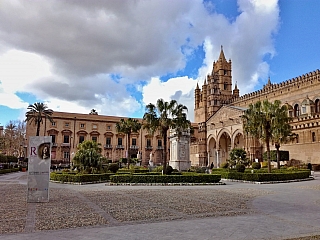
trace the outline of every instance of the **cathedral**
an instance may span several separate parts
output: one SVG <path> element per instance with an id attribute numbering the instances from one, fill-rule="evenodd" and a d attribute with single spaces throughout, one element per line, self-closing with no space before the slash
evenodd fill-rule
<path id="1" fill-rule="evenodd" d="M 292 130 L 298 137 L 293 141 L 282 145 L 279 149 L 289 151 L 289 157 L 304 163 L 319 164 L 320 148 L 320 72 L 317 70 L 289 80 L 273 84 L 270 79 L 266 85 L 260 90 L 240 96 L 240 92 L 236 83 L 233 90 L 232 71 L 232 61 L 226 60 L 222 47 L 218 59 L 213 64 L 211 73 L 207 75 L 201 88 L 197 85 L 195 89 L 194 104 L 194 133 L 190 140 L 190 155 L 191 166 L 207 166 L 212 163 L 218 168 L 228 159 L 230 151 L 234 148 L 244 148 L 251 161 L 257 160 L 262 161 L 262 155 L 266 150 L 264 145 L 259 140 L 246 137 L 243 131 L 241 116 L 249 104 L 267 99 L 272 102 L 277 99 L 287 106 L 288 113 L 293 119 L 291 123 Z M 79 144 L 85 140 L 92 140 L 101 144 L 103 156 L 110 161 L 115 162 L 128 157 L 140 159 L 142 165 L 147 165 L 151 158 L 156 166 L 162 163 L 164 144 L 163 137 L 159 134 L 152 136 L 144 129 L 132 134 L 129 145 L 125 135 L 116 131 L 116 123 L 120 121 L 121 117 L 99 115 L 95 112 L 87 114 L 60 112 L 53 112 L 53 123 L 45 118 L 40 130 L 40 136 L 51 136 L 52 140 L 51 154 L 52 158 L 52 164 L 70 164 Z M 35 136 L 36 128 L 35 124 L 26 124 L 26 137 Z M 170 149 L 168 145 L 166 152 L 169 160 Z M 127 149 L 130 144 L 130 157 Z"/>
<path id="2" fill-rule="evenodd" d="M 312 72 L 278 83 L 273 84 L 269 78 L 268 83 L 260 90 L 241 96 L 236 84 L 232 90 L 232 63 L 230 59 L 227 62 L 222 47 L 220 53 L 218 60 L 213 63 L 212 72 L 207 75 L 201 88 L 197 85 L 195 90 L 194 105 L 194 119 L 197 126 L 195 130 L 195 137 L 192 139 L 190 147 L 190 155 L 191 165 L 206 166 L 213 163 L 217 168 L 228 159 L 230 151 L 234 148 L 242 148 L 246 150 L 247 154 L 251 161 L 262 161 L 263 154 L 266 150 L 264 144 L 257 139 L 246 137 L 243 131 L 242 121 L 241 116 L 250 104 L 267 99 L 271 102 L 278 100 L 283 104 L 287 105 L 288 113 L 293 119 L 291 123 L 292 131 L 297 137 L 292 141 L 282 145 L 279 149 L 289 151 L 289 160 L 293 159 L 298 160 L 303 163 L 320 164 L 320 122 L 320 72 L 318 69 Z M 270 150 L 274 150 L 273 145 Z"/>

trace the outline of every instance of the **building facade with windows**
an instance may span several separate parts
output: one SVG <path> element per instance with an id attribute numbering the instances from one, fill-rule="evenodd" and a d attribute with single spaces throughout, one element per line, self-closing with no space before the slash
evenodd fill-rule
<path id="1" fill-rule="evenodd" d="M 267 99 L 271 102 L 275 100 L 280 100 L 283 104 L 287 106 L 289 116 L 293 118 L 291 123 L 292 131 L 297 135 L 296 139 L 281 146 L 279 150 L 288 150 L 290 154 L 290 159 L 298 160 L 305 163 L 320 164 L 320 71 L 318 70 L 276 84 L 272 84 L 270 78 L 265 86 L 260 90 L 240 96 L 236 83 L 232 91 L 232 72 L 231 60 L 227 61 L 222 48 L 221 49 L 219 59 L 213 63 L 212 73 L 208 74 L 201 90 L 197 84 L 195 91 L 195 121 L 198 126 L 198 138 L 192 142 L 190 148 L 192 165 L 200 165 L 205 166 L 213 162 L 215 166 L 219 166 L 226 161 L 229 156 L 230 151 L 234 148 L 244 148 L 252 161 L 257 159 L 262 162 L 262 156 L 265 151 L 265 147 L 262 142 L 252 138 L 246 137 L 243 131 L 241 116 L 248 106 L 250 104 Z"/>
<path id="2" fill-rule="evenodd" d="M 40 136 L 52 136 L 52 150 L 51 154 L 52 160 L 52 164 L 59 164 L 68 165 L 72 159 L 77 150 L 77 146 L 85 140 L 92 140 L 101 144 L 102 152 L 103 156 L 114 162 L 119 161 L 119 159 L 128 157 L 127 148 L 128 144 L 126 135 L 122 133 L 118 133 L 115 126 L 122 118 L 126 119 L 125 117 L 105 116 L 96 114 L 84 114 L 61 112 L 53 112 L 52 118 L 54 122 L 52 123 L 48 120 L 43 119 L 45 123 L 41 124 Z M 138 132 L 132 133 L 130 137 L 130 158 L 137 158 L 139 152 L 141 157 L 141 165 L 148 165 L 151 156 L 154 164 L 160 165 L 162 163 L 163 145 L 163 139 L 160 134 L 150 135 L 146 130 L 142 129 Z M 29 136 L 36 136 L 36 126 L 32 123 L 27 125 L 26 129 L 27 141 Z M 168 157 L 170 153 L 167 151 Z"/>
<path id="3" fill-rule="evenodd" d="M 265 151 L 265 146 L 258 140 L 244 135 L 241 116 L 249 104 L 267 99 L 272 102 L 277 99 L 287 106 L 288 113 L 293 119 L 291 123 L 293 133 L 297 136 L 294 140 L 281 146 L 279 150 L 289 150 L 291 159 L 299 160 L 305 163 L 320 164 L 320 71 L 318 70 L 275 84 L 269 79 L 267 84 L 260 90 L 240 96 L 240 92 L 236 85 L 232 90 L 232 61 L 226 60 L 222 47 L 218 60 L 213 63 L 212 71 L 207 75 L 201 88 L 197 83 L 194 99 L 194 132 L 190 140 L 190 160 L 192 166 L 207 166 L 212 163 L 218 167 L 227 160 L 230 152 L 233 148 L 243 148 L 247 151 L 247 155 L 252 161 L 257 159 L 262 162 L 262 156 Z M 116 132 L 115 125 L 123 117 L 106 116 L 98 115 L 95 111 L 88 114 L 83 114 L 60 112 L 53 112 L 54 124 L 47 120 L 41 126 L 41 136 L 52 136 L 52 163 L 68 164 L 77 150 L 77 145 L 85 140 L 93 140 L 101 144 L 103 151 L 103 156 L 114 162 L 128 156 L 126 149 L 128 145 L 127 138 L 124 134 Z M 151 137 L 145 130 L 141 130 L 131 135 L 131 158 L 137 157 L 138 153 L 142 158 L 142 165 L 148 165 L 151 156 L 154 164 L 162 163 L 163 138 L 159 133 Z M 35 136 L 36 126 L 27 124 L 26 136 Z M 167 159 L 169 160 L 169 149 L 167 149 Z"/>

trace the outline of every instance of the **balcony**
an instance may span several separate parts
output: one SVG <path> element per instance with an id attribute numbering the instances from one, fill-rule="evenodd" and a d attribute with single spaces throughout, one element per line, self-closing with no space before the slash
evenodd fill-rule
<path id="1" fill-rule="evenodd" d="M 135 150 L 139 149 L 139 146 L 135 145 L 131 145 L 130 148 L 130 149 L 134 149 Z"/>
<path id="2" fill-rule="evenodd" d="M 70 143 L 61 143 L 61 147 L 70 147 Z"/>
<path id="3" fill-rule="evenodd" d="M 163 150 L 165 148 L 162 146 L 157 146 L 157 150 Z"/>
<path id="4" fill-rule="evenodd" d="M 112 145 L 110 144 L 106 144 L 105 146 L 104 144 L 104 149 L 112 149 Z"/>
<path id="5" fill-rule="evenodd" d="M 146 146 L 145 149 L 148 150 L 152 150 L 154 148 L 151 146 Z"/>
<path id="6" fill-rule="evenodd" d="M 58 144 L 56 143 L 52 143 L 52 147 L 58 147 Z"/>
<path id="7" fill-rule="evenodd" d="M 116 145 L 116 149 L 124 149 L 124 146 L 122 145 Z"/>

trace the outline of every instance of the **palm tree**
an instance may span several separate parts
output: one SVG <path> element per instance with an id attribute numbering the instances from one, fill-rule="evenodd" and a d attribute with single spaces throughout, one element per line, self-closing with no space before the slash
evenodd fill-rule
<path id="1" fill-rule="evenodd" d="M 294 138 L 295 134 L 292 134 L 291 127 L 289 123 L 290 122 L 292 118 L 288 116 L 287 106 L 285 105 L 284 105 L 280 107 L 280 101 L 275 101 L 274 105 L 275 104 L 278 104 L 278 106 L 275 106 L 275 116 L 277 116 L 272 123 L 273 127 L 272 132 L 272 140 L 276 149 L 277 157 L 277 168 L 280 169 L 280 152 L 279 150 L 282 143 L 287 143 L 290 139 Z"/>
<path id="2" fill-rule="evenodd" d="M 30 110 L 26 113 L 26 117 L 25 121 L 30 123 L 28 124 L 31 124 L 33 121 L 37 127 L 36 136 L 39 136 L 40 132 L 40 125 L 43 121 L 43 116 L 45 119 L 49 119 L 50 122 L 53 123 L 53 119 L 51 117 L 53 113 L 54 112 L 50 109 L 48 109 L 47 105 L 43 103 L 37 102 L 32 105 L 30 104 L 27 109 Z"/>
<path id="3" fill-rule="evenodd" d="M 243 119 L 243 128 L 246 133 L 264 141 L 266 145 L 267 152 L 268 168 L 268 172 L 271 173 L 270 152 L 270 142 L 272 141 L 276 142 L 280 145 L 280 139 L 284 137 L 286 133 L 288 128 L 290 128 L 289 119 L 286 115 L 285 106 L 284 108 L 280 107 L 281 103 L 279 100 L 275 100 L 273 104 L 267 100 L 262 101 L 264 102 L 259 101 L 253 104 L 250 104 L 248 109 L 247 109 L 242 117 Z"/>
<path id="4" fill-rule="evenodd" d="M 8 142 L 8 146 L 7 155 L 13 155 L 14 149 L 13 143 L 14 143 L 16 139 L 15 140 L 16 134 L 16 130 L 17 126 L 11 121 L 6 125 L 5 130 L 5 135 L 6 139 Z"/>
<path id="5" fill-rule="evenodd" d="M 167 102 L 162 99 L 158 99 L 156 105 L 149 103 L 146 107 L 146 111 L 143 117 L 143 128 L 148 130 L 149 133 L 153 135 L 157 131 L 159 131 L 162 137 L 164 142 L 163 157 L 163 172 L 166 173 L 167 157 L 167 148 L 168 130 L 171 128 L 175 129 L 179 135 L 186 129 L 190 128 L 191 124 L 186 115 L 187 107 L 181 104 L 178 104 L 176 100 L 172 100 L 169 102 Z"/>
<path id="6" fill-rule="evenodd" d="M 90 171 L 92 167 L 93 168 L 98 168 L 101 164 L 101 159 L 102 155 L 101 154 L 102 150 L 101 148 L 101 144 L 98 143 L 94 141 L 86 140 L 79 144 L 78 150 L 75 155 L 73 159 L 75 163 L 75 165 L 77 165 L 81 167 Z"/>
<path id="7" fill-rule="evenodd" d="M 132 133 L 137 132 L 141 129 L 141 124 L 138 120 L 130 118 L 126 119 L 127 120 L 122 119 L 117 123 L 116 124 L 116 128 L 117 132 L 121 132 L 127 135 L 128 145 L 127 144 L 128 162 L 128 169 L 130 165 L 130 156 L 131 158 L 130 151 L 130 137 Z"/>

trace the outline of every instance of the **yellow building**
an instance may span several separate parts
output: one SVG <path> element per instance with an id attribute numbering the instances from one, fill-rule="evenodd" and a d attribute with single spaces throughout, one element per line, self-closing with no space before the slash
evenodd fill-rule
<path id="1" fill-rule="evenodd" d="M 95 114 L 84 114 L 61 112 L 53 112 L 52 116 L 54 123 L 52 124 L 49 120 L 45 120 L 43 124 L 41 124 L 40 136 L 52 136 L 52 164 L 59 164 L 68 165 L 77 150 L 77 145 L 85 140 L 92 140 L 101 144 L 103 156 L 114 162 L 119 161 L 120 158 L 127 158 L 127 136 L 116 131 L 116 124 L 124 117 L 106 116 Z M 145 130 L 141 129 L 139 132 L 131 134 L 130 152 L 131 158 L 136 158 L 139 152 L 141 156 L 141 165 L 148 165 L 151 155 L 154 164 L 160 165 L 162 162 L 163 144 L 163 138 L 158 134 L 152 136 Z M 36 136 L 36 126 L 33 124 L 27 124 L 26 131 L 27 141 L 30 136 Z"/>
<path id="2" fill-rule="evenodd" d="M 270 79 L 263 89 L 241 96 L 240 97 L 237 83 L 232 91 L 232 73 L 231 60 L 227 61 L 222 48 L 220 54 L 218 61 L 213 63 L 213 70 L 205 79 L 201 91 L 198 85 L 195 90 L 195 121 L 198 125 L 198 133 L 200 137 L 193 142 L 190 149 L 192 165 L 202 165 L 204 166 L 213 162 L 215 166 L 219 166 L 227 160 L 231 149 L 240 147 L 245 149 L 251 160 L 257 159 L 262 160 L 262 154 L 266 151 L 264 145 L 256 139 L 246 138 L 243 132 L 241 116 L 249 104 L 267 99 L 272 102 L 275 100 L 279 100 L 288 107 L 288 113 L 293 119 L 291 124 L 293 133 L 298 134 L 296 140 L 281 146 L 280 150 L 288 150 L 290 153 L 290 159 L 295 159 L 305 163 L 320 164 L 320 144 L 320 71 L 317 70 L 289 80 L 276 84 L 272 84 Z"/>

